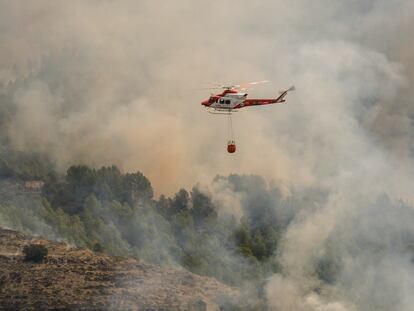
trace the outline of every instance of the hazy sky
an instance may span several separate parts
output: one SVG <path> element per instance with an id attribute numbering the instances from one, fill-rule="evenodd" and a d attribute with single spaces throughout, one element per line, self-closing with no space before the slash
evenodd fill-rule
<path id="1" fill-rule="evenodd" d="M 171 193 L 181 186 L 189 186 L 198 181 L 210 180 L 215 174 L 240 173 L 257 173 L 283 183 L 306 183 L 323 182 L 354 169 L 355 165 L 369 165 L 361 163 L 361 156 L 371 158 L 371 153 L 390 161 L 396 156 L 405 160 L 410 157 L 412 105 L 409 100 L 413 55 L 409 37 L 412 22 L 413 6 L 410 1 L 243 1 L 239 2 L 227 1 L 69 1 L 0 1 L 0 78 L 4 83 L 31 70 L 36 78 L 17 89 L 14 95 L 18 114 L 10 129 L 10 134 L 19 149 L 49 151 L 63 170 L 70 164 L 82 162 L 95 165 L 117 164 L 124 170 L 141 170 L 150 178 L 158 193 Z M 287 105 L 246 109 L 233 118 L 238 150 L 233 156 L 226 153 L 227 132 L 225 117 L 208 115 L 199 102 L 209 96 L 208 92 L 195 90 L 209 82 L 229 83 L 267 79 L 273 83 L 253 89 L 250 95 L 268 97 L 295 83 L 298 92 L 289 94 Z"/>
<path id="2" fill-rule="evenodd" d="M 371 253 L 355 256 L 350 250 L 360 235 L 373 240 L 382 234 L 392 237 L 408 225 L 397 215 L 391 223 L 385 218 L 376 219 L 381 229 L 375 228 L 365 201 L 384 193 L 413 203 L 413 190 L 414 47 L 411 34 L 414 27 L 414 2 L 409 0 L 219 1 L 118 1 L 0 0 L 0 80 L 4 86 L 10 81 L 17 81 L 11 94 L 17 115 L 8 125 L 8 133 L 15 147 L 22 150 L 48 152 L 62 171 L 75 162 L 98 166 L 115 164 L 125 171 L 139 170 L 149 177 L 157 193 L 171 194 L 181 187 L 189 187 L 198 182 L 207 183 L 217 174 L 239 173 L 259 174 L 282 185 L 309 185 L 322 186 L 331 191 L 329 202 L 317 212 L 306 215 L 288 229 L 280 256 L 287 272 L 284 276 L 276 275 L 268 285 L 268 298 L 275 310 L 371 310 L 370 301 L 381 304 L 385 298 L 373 295 L 381 282 L 381 293 L 396 294 L 386 302 L 398 302 L 401 310 L 413 310 L 412 292 L 414 285 L 406 276 L 414 272 L 407 258 L 390 250 L 383 258 L 374 260 Z M 251 96 L 275 96 L 279 90 L 295 84 L 297 91 L 289 94 L 287 104 L 245 109 L 233 117 L 238 151 L 233 156 L 226 153 L 227 131 L 225 118 L 208 114 L 199 103 L 210 94 L 197 90 L 210 82 L 233 83 L 265 79 L 273 82 L 251 90 Z M 344 245 L 342 255 L 349 263 L 340 283 L 318 296 L 314 290 L 316 280 L 308 270 L 315 257 L 320 256 L 330 239 Z M 368 230 L 354 230 L 352 220 L 356 217 L 362 219 Z M 374 274 L 380 282 L 363 283 Z"/>

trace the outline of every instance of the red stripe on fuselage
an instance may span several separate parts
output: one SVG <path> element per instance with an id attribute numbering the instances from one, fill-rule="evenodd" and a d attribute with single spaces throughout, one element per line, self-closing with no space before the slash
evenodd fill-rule
<path id="1" fill-rule="evenodd" d="M 285 100 L 273 99 L 246 99 L 243 103 L 235 107 L 236 108 L 240 108 L 250 106 L 268 105 L 271 104 L 281 103 L 285 102 Z"/>

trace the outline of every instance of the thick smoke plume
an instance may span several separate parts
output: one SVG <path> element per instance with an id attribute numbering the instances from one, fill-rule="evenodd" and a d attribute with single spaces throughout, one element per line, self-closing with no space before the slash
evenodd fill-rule
<path id="1" fill-rule="evenodd" d="M 241 172 L 258 173 L 283 182 L 320 182 L 322 177 L 336 175 L 362 152 L 366 156 L 370 151 L 367 142 L 377 147 L 393 147 L 390 154 L 406 159 L 409 154 L 410 130 L 407 79 L 412 78 L 408 39 L 404 34 L 408 28 L 410 5 L 397 1 L 388 2 L 370 1 L 363 5 L 355 2 L 345 6 L 321 1 L 310 4 L 297 0 L 288 5 L 265 1 L 260 4 L 245 3 L 236 8 L 229 2 L 198 4 L 186 0 L 171 4 L 149 1 L 115 3 L 111 1 L 74 1 L 69 4 L 62 1 L 44 1 L 35 4 L 2 1 L 2 31 L 1 78 L 3 86 L 23 76 L 33 76 L 14 90 L 16 117 L 7 129 L 16 148 L 50 152 L 62 170 L 76 161 L 99 165 L 116 163 L 126 170 L 141 169 L 150 177 L 158 191 L 170 193 L 184 185 L 189 186 L 200 180 L 208 180 L 217 173 Z M 235 121 L 236 133 L 240 151 L 233 159 L 223 152 L 227 137 L 224 119 L 207 116 L 198 103 L 209 94 L 193 90 L 209 81 L 224 82 L 254 80 L 262 77 L 273 80 L 274 84 L 251 91 L 252 95 L 269 96 L 294 82 L 299 90 L 289 98 L 289 105 L 244 111 Z M 389 18 L 391 11 L 403 15 L 393 23 Z M 378 27 L 384 28 L 383 37 L 377 35 Z M 193 173 L 188 177 L 186 167 L 191 167 Z"/>
<path id="2" fill-rule="evenodd" d="M 118 164 L 124 171 L 141 170 L 152 181 L 157 192 L 171 194 L 180 187 L 209 182 L 216 174 L 240 173 L 259 174 L 287 189 L 292 185 L 321 187 L 329 191 L 329 198 L 324 206 L 304 210 L 293 222 L 283 238 L 283 246 L 278 254 L 283 265 L 283 273 L 270 279 L 267 293 L 270 307 L 279 310 L 413 310 L 413 261 L 407 252 L 395 246 L 403 234 L 409 240 L 413 233 L 402 214 L 377 198 L 385 195 L 392 201 L 413 202 L 413 116 L 414 46 L 411 39 L 414 20 L 414 3 L 406 0 L 327 1 L 243 1 L 236 4 L 231 1 L 210 1 L 206 3 L 183 0 L 169 3 L 164 1 L 60 1 L 45 0 L 36 2 L 18 1 L 0 1 L 0 79 L 3 91 L 11 93 L 15 115 L 5 126 L 12 145 L 19 150 L 47 152 L 62 171 L 75 162 L 96 165 Z M 265 107 L 241 112 L 235 119 L 238 152 L 230 157 L 225 153 L 226 133 L 225 120 L 207 115 L 198 102 L 209 95 L 194 90 L 208 82 L 236 82 L 269 78 L 274 83 L 251 91 L 252 96 L 272 96 L 280 89 L 295 84 L 298 92 L 290 94 L 286 105 Z M 330 252 L 339 257 L 340 275 L 328 286 L 321 285 L 315 274 L 315 261 Z M 225 211 L 240 215 L 239 198 L 224 184 L 224 191 L 214 197 L 218 205 L 233 205 Z"/>

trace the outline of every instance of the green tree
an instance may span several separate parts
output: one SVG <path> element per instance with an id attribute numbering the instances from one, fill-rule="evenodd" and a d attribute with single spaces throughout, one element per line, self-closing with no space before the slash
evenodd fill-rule
<path id="1" fill-rule="evenodd" d="M 190 197 L 188 192 L 184 189 L 180 189 L 178 193 L 174 196 L 174 198 L 171 203 L 168 213 L 169 216 L 171 216 L 179 213 L 183 211 L 189 211 L 190 209 Z"/>
<path id="2" fill-rule="evenodd" d="M 103 167 L 96 171 L 96 182 L 93 190 L 98 199 L 103 200 L 115 200 L 122 201 L 122 195 L 123 187 L 122 183 L 123 181 L 123 177 L 121 173 L 117 167 L 113 165 L 114 166 L 108 167 Z"/>
<path id="3" fill-rule="evenodd" d="M 201 226 L 208 223 L 207 219 L 212 219 L 213 221 L 217 219 L 217 214 L 216 210 L 211 201 L 209 197 L 201 192 L 195 187 L 194 187 L 191 193 L 192 208 L 191 210 L 195 224 L 200 227 Z"/>
<path id="4" fill-rule="evenodd" d="M 140 172 L 135 173 L 128 173 L 123 177 L 122 188 L 123 189 L 122 194 L 122 202 L 126 202 L 133 206 L 137 202 L 141 201 L 142 202 L 146 202 L 153 198 L 153 190 L 151 185 L 148 179 Z"/>
<path id="5" fill-rule="evenodd" d="M 251 249 L 254 256 L 259 260 L 263 260 L 267 253 L 266 246 L 264 239 L 260 231 L 258 229 L 254 234 L 252 239 L 251 242 Z"/>

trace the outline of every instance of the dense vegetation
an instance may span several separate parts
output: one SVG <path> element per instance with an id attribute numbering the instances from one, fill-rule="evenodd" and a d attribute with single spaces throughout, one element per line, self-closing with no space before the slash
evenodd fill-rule
<path id="1" fill-rule="evenodd" d="M 52 170 L 42 175 L 45 183 L 41 193 L 35 194 L 16 191 L 10 196 L 10 191 L 0 191 L 0 226 L 12 228 L 53 238 L 63 239 L 69 243 L 116 256 L 132 256 L 152 263 L 167 264 L 178 264 L 198 274 L 213 276 L 229 284 L 240 284 L 246 281 L 259 281 L 280 270 L 276 254 L 281 237 L 291 221 L 304 210 L 308 212 L 316 209 L 324 204 L 328 194 L 317 189 L 291 189 L 288 196 L 283 197 L 277 187 L 269 185 L 259 176 L 234 175 L 217 177 L 212 183 L 220 186 L 217 191 L 230 190 L 240 204 L 238 214 L 227 205 L 236 203 L 214 203 L 211 198 L 215 196 L 195 187 L 189 191 L 181 189 L 171 198 L 163 196 L 156 200 L 149 180 L 141 173 L 123 173 L 115 166 L 96 169 L 81 165 L 70 167 L 64 175 L 59 175 Z M 315 269 L 323 281 L 332 283 L 341 263 L 327 252 L 324 257 L 315 262 Z M 3 177 L 0 182 L 17 183 L 37 176 L 33 175 L 14 175 L 13 179 Z M 376 202 L 377 209 L 384 204 L 384 215 L 390 203 L 385 197 Z M 408 207 L 399 211 L 407 213 L 407 219 L 414 218 Z M 22 171 L 18 165 L 27 165 L 23 162 L 16 162 L 15 171 Z M 38 172 L 37 168 L 27 171 Z M 226 208 L 233 211 L 226 214 Z"/>
<path id="2" fill-rule="evenodd" d="M 52 171 L 43 179 L 45 183 L 41 193 L 27 193 L 16 191 L 12 196 L 8 191 L 2 196 L 0 191 L 0 226 L 13 228 L 26 232 L 42 235 L 52 239 L 61 239 L 78 246 L 87 247 L 96 252 L 102 252 L 121 257 L 132 256 L 151 263 L 173 265 L 180 265 L 193 272 L 202 275 L 212 276 L 228 284 L 239 286 L 253 282 L 257 291 L 254 295 L 262 295 L 261 285 L 267 277 L 280 269 L 275 256 L 281 234 L 293 217 L 292 211 L 309 198 L 302 198 L 298 201 L 283 199 L 277 188 L 271 188 L 261 177 L 232 175 L 227 177 L 217 177 L 214 182 L 231 188 L 232 192 L 241 194 L 241 214 L 223 213 L 224 206 L 213 203 L 211 195 L 196 187 L 189 191 L 182 189 L 170 198 L 163 196 L 156 200 L 153 197 L 153 190 L 148 179 L 140 173 L 123 173 L 115 166 L 96 169 L 81 165 L 70 167 L 63 176 Z M 261 309 L 263 300 L 254 299 L 253 306 L 250 302 L 243 310 Z M 231 302 L 223 302 L 223 310 L 239 310 Z M 36 260 L 40 258 L 37 253 L 28 260 Z M 27 179 L 32 176 L 25 176 L 22 180 Z M 12 182 L 20 182 L 15 178 Z"/>
<path id="3" fill-rule="evenodd" d="M 154 263 L 177 263 L 199 274 L 214 276 L 228 283 L 235 284 L 248 279 L 258 279 L 279 268 L 272 256 L 276 250 L 281 230 L 285 228 L 291 216 L 283 213 L 283 206 L 294 202 L 282 200 L 278 189 L 269 189 L 262 178 L 255 176 L 241 176 L 217 177 L 216 182 L 224 180 L 237 192 L 248 194 L 243 203 L 243 217 L 239 219 L 230 214 L 218 215 L 218 207 L 213 204 L 209 196 L 196 187 L 189 192 L 183 189 L 170 199 L 162 195 L 158 200 L 154 200 L 152 187 L 148 179 L 140 173 L 121 173 L 117 167 L 103 167 L 97 170 L 86 166 L 71 166 L 63 177 L 51 171 L 46 177 L 42 193 L 37 195 L 18 193 L 11 198 L 2 198 L 1 209 L 3 225 L 52 237 L 62 238 L 71 243 L 117 256 L 133 256 Z M 278 204 L 280 209 L 274 209 Z"/>

